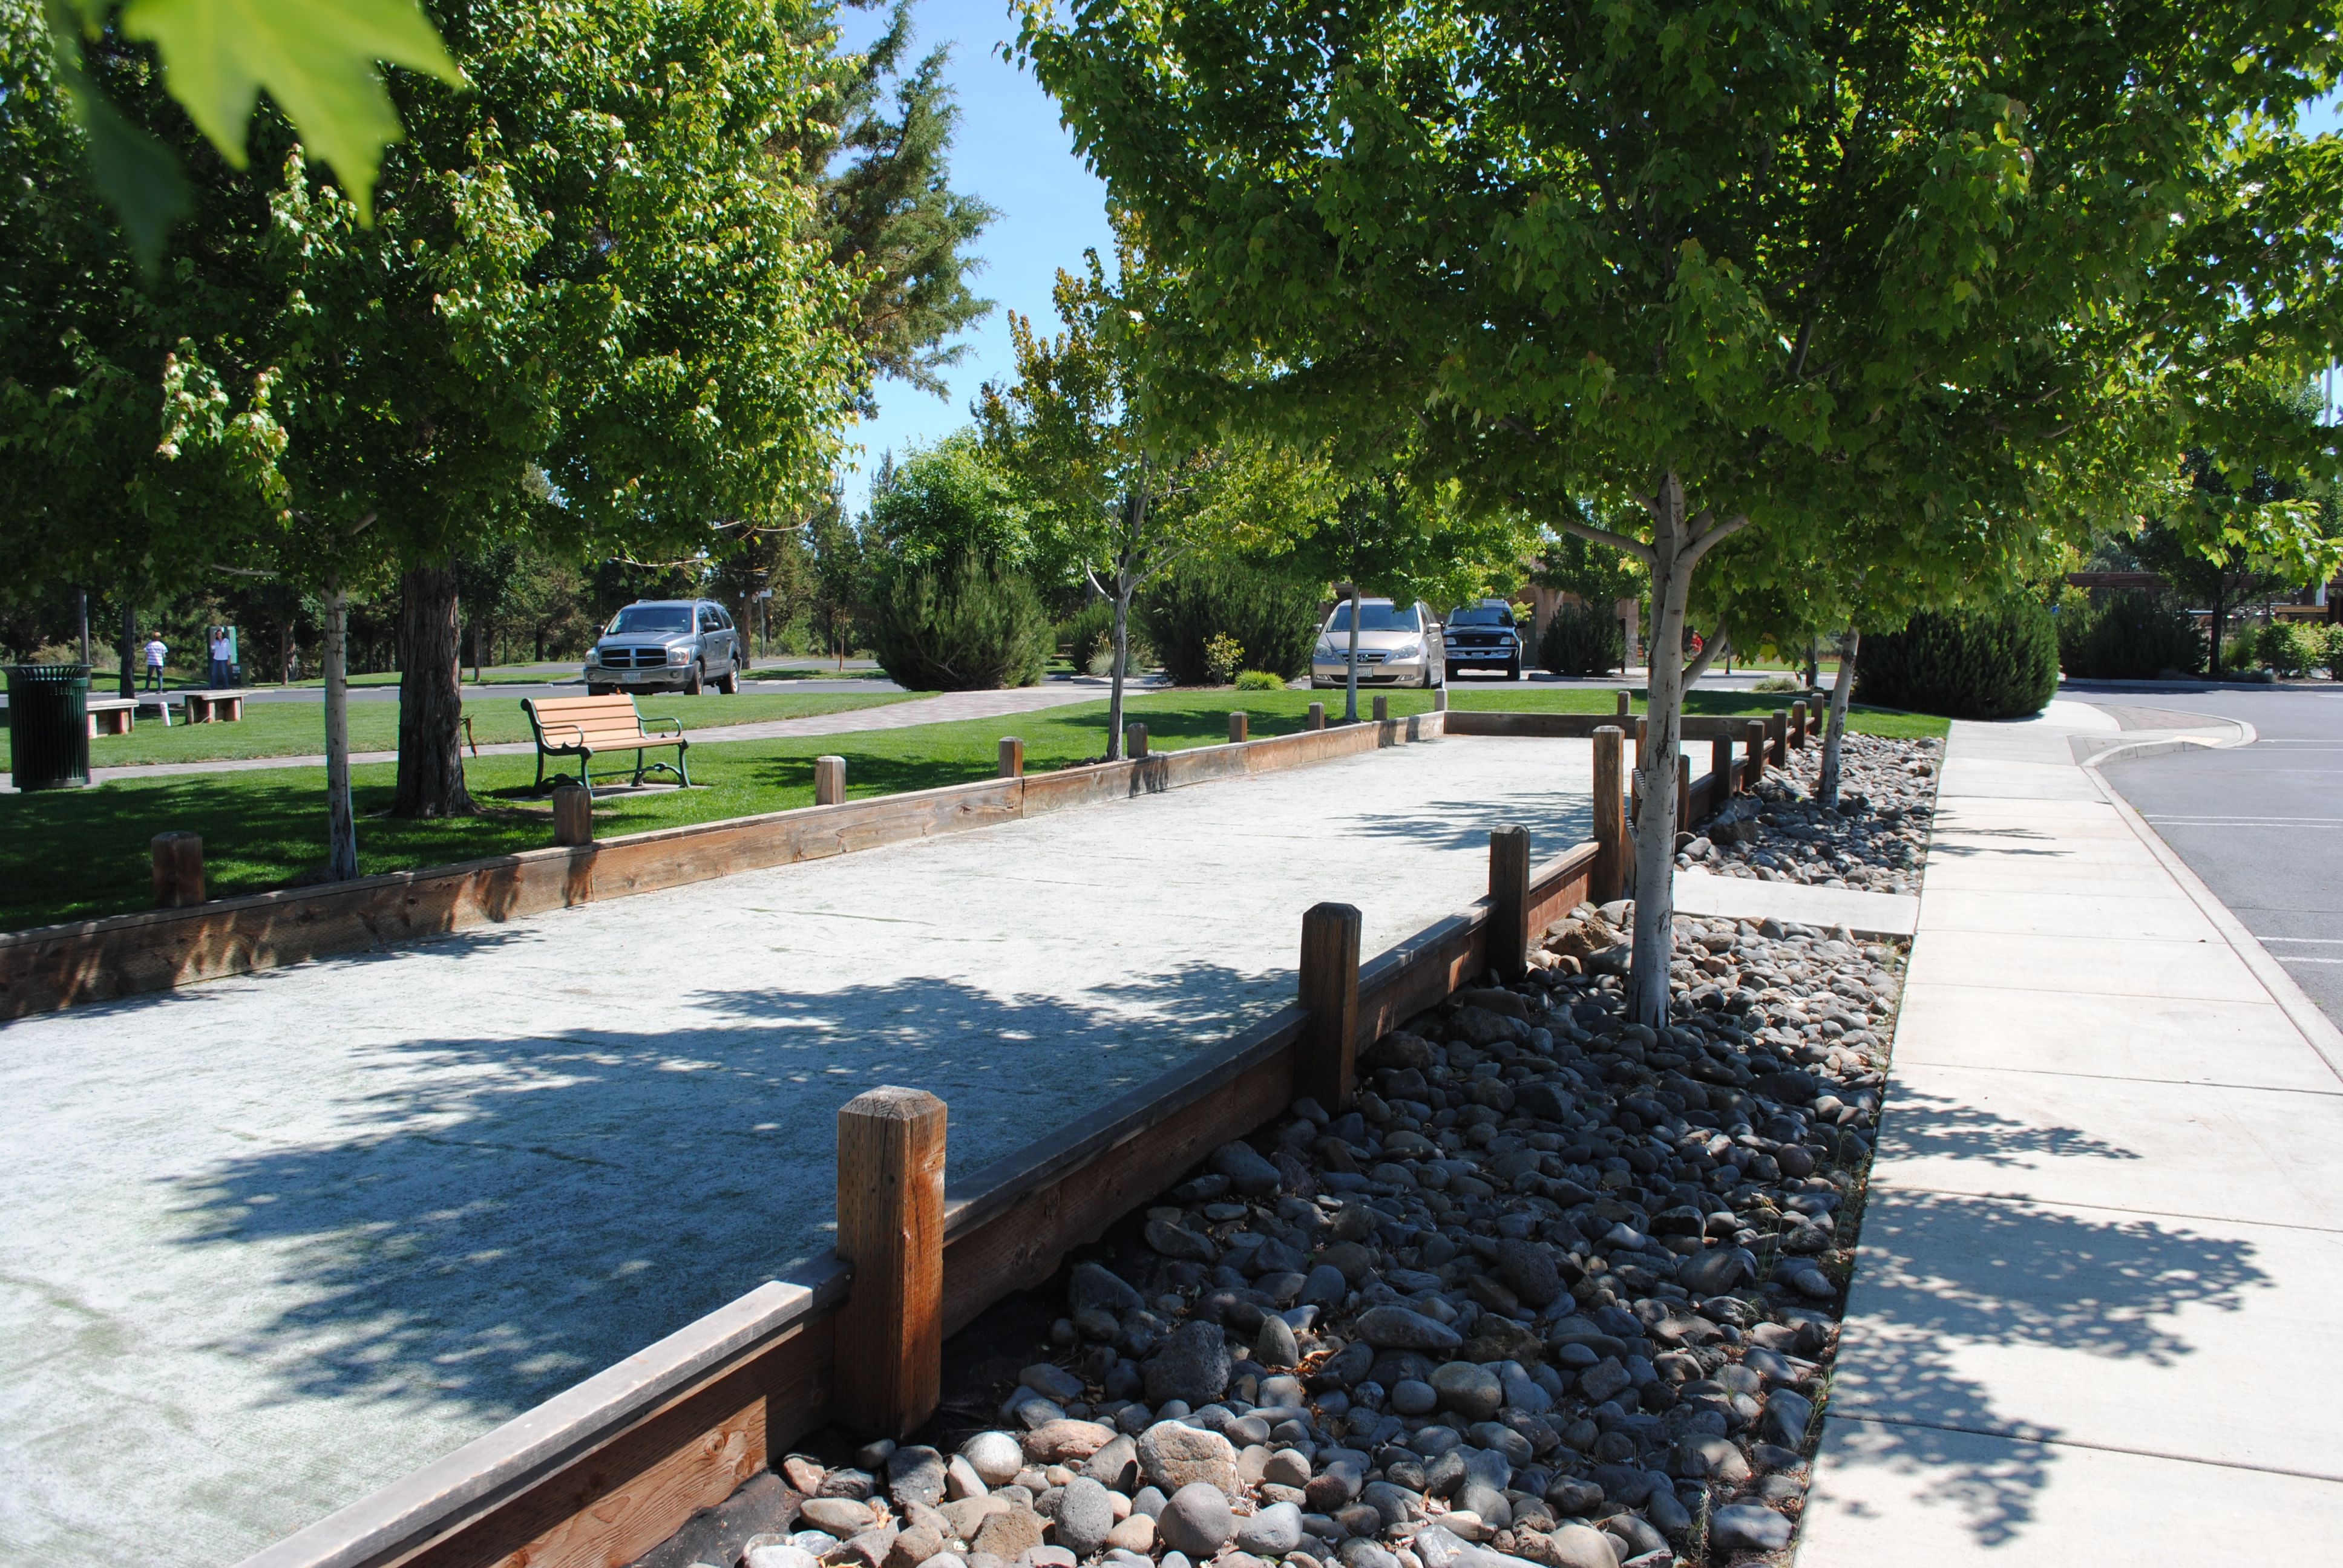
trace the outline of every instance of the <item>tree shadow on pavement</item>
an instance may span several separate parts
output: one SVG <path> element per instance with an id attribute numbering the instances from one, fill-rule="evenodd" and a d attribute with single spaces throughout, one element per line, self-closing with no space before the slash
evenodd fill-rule
<path id="1" fill-rule="evenodd" d="M 370 1051 L 381 1086 L 334 1109 L 340 1137 L 226 1161 L 176 1183 L 177 1246 L 236 1258 L 231 1270 L 159 1263 L 197 1321 L 237 1325 L 206 1349 L 249 1362 L 273 1398 L 434 1407 L 492 1421 L 517 1413 L 829 1247 L 835 1197 L 835 1113 L 849 1098 L 883 1082 L 930 1089 L 951 1106 L 950 1170 L 971 1173 L 1044 1136 L 1291 999 L 1292 979 L 1201 965 L 1068 998 L 995 994 L 960 981 L 918 978 L 820 993 L 778 990 L 699 992 L 671 1010 L 683 1027 L 651 1031 L 582 1027 L 539 1038 L 428 1038 Z"/>
<path id="2" fill-rule="evenodd" d="M 1922 1093 L 1899 1085 L 1882 1125 L 1878 1159 L 1891 1170 L 1896 1161 L 1947 1158 L 2000 1169 L 2033 1167 L 2038 1157 L 2138 1161 L 2140 1154 L 2077 1129 L 2020 1121 L 1948 1096 Z"/>
<path id="3" fill-rule="evenodd" d="M 2012 1200 L 1873 1189 L 1864 1216 L 1862 1247 L 1830 1399 L 1832 1415 L 1862 1422 L 1839 1449 L 1837 1484 L 1863 1493 L 1862 1472 L 1880 1469 L 1917 1479 L 1926 1498 L 1957 1510 L 1976 1543 L 1991 1549 L 2016 1541 L 2034 1520 L 2067 1432 L 2033 1396 L 2096 1372 L 2090 1366 L 2062 1365 L 2056 1378 L 2028 1376 L 2050 1366 L 2036 1352 L 2170 1365 L 2196 1349 L 2173 1322 L 2184 1309 L 2240 1310 L 2247 1291 L 2271 1284 L 2248 1241 L 2204 1234 L 2168 1221 L 2045 1207 Z M 1858 1514 L 1868 1511 L 1859 1501 L 1841 1504 Z"/>
<path id="4" fill-rule="evenodd" d="M 1593 837 L 1592 802 L 1583 776 L 1566 773 L 1558 778 L 1554 790 L 1515 791 L 1465 799 L 1427 801 L 1407 812 L 1359 812 L 1355 818 L 1357 831 L 1369 838 L 1410 840 L 1433 848 L 1454 849 L 1486 848 L 1488 832 L 1496 826 L 1523 826 L 1530 831 L 1534 859 L 1546 859 Z"/>

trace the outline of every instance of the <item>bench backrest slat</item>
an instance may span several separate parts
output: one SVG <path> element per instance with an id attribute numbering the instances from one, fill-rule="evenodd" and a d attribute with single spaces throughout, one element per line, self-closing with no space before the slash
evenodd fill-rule
<path id="1" fill-rule="evenodd" d="M 669 740 L 673 737 L 647 737 L 633 697 L 622 694 L 522 700 L 540 747 L 576 748 L 601 750 L 634 745 L 646 739 Z"/>

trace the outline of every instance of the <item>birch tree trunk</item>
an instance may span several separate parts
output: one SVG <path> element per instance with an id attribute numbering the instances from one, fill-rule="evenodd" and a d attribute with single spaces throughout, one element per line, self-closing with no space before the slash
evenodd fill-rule
<path id="1" fill-rule="evenodd" d="M 1843 640 L 1838 667 L 1832 689 L 1816 793 L 1819 802 L 1825 809 L 1835 809 L 1838 802 L 1844 736 L 1860 645 L 1860 632 L 1850 629 Z"/>
<path id="2" fill-rule="evenodd" d="M 327 872 L 330 880 L 348 880 L 359 874 L 350 779 L 347 644 L 347 598 L 337 578 L 329 578 L 325 588 L 323 668 L 328 829 Z"/>
<path id="3" fill-rule="evenodd" d="M 1653 518 L 1652 620 L 1647 645 L 1648 693 L 1645 743 L 1637 760 L 1639 803 L 1634 828 L 1634 913 L 1628 1000 L 1631 1020 L 1655 1028 L 1664 1027 L 1669 1010 L 1672 952 L 1673 883 L 1678 770 L 1684 668 L 1682 656 L 1689 586 L 1696 557 L 1688 552 L 1684 492 L 1673 472 L 1664 477 L 1648 507 Z"/>
<path id="4" fill-rule="evenodd" d="M 1106 755 L 1109 761 L 1121 760 L 1124 755 L 1124 685 L 1128 657 L 1129 610 L 1133 593 L 1129 573 L 1118 570 L 1113 605 L 1112 629 L 1113 658 L 1111 662 L 1108 744 Z"/>

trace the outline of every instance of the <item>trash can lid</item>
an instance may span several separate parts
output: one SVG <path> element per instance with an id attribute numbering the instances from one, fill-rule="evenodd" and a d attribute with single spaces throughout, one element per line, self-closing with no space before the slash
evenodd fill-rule
<path id="1" fill-rule="evenodd" d="M 43 683 L 69 683 L 75 680 L 86 680 L 92 668 L 85 663 L 65 664 L 22 664 L 6 667 L 9 679 Z"/>

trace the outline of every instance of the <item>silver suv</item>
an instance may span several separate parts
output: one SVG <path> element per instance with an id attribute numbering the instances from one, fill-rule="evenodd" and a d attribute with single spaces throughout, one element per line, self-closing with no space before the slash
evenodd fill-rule
<path id="1" fill-rule="evenodd" d="M 659 689 L 698 694 L 711 683 L 722 693 L 735 693 L 746 661 L 734 624 L 723 606 L 709 600 L 638 601 L 619 610 L 588 655 L 583 670 L 588 694 Z"/>

